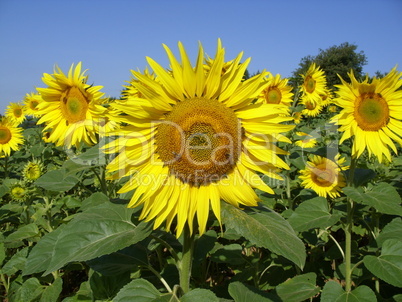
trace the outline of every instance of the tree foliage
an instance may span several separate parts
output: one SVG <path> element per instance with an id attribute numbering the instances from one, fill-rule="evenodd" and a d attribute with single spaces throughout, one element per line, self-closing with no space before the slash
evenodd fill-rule
<path id="1" fill-rule="evenodd" d="M 297 69 L 292 74 L 291 84 L 294 86 L 300 85 L 302 80 L 299 74 L 304 74 L 312 63 L 315 63 L 322 68 L 326 75 L 329 88 L 333 88 L 334 85 L 342 83 L 341 82 L 338 75 L 344 79 L 348 79 L 347 73 L 352 70 L 357 78 L 361 78 L 363 76 L 362 69 L 363 71 L 363 66 L 367 64 L 367 58 L 363 51 L 357 52 L 357 45 L 351 44 L 345 41 L 343 44 L 332 46 L 324 50 L 319 48 L 319 54 L 315 56 L 309 55 L 302 58 Z"/>

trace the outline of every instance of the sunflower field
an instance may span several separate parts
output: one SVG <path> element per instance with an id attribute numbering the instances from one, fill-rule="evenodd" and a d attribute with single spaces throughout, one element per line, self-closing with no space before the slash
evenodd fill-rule
<path id="1" fill-rule="evenodd" d="M 220 39 L 213 57 L 206 55 L 200 43 L 197 58 L 189 58 L 183 45 L 178 43 L 179 58 L 164 44 L 170 65 L 164 68 L 151 58 L 146 58 L 149 68 L 135 71 L 125 84 L 119 99 L 105 97 L 101 86 L 87 84 L 89 77 L 81 63 L 73 64 L 66 74 L 57 66 L 52 74 L 43 73 L 43 86 L 25 96 L 22 103 L 10 103 L 0 121 L 0 293 L 4 302 L 53 301 L 71 302 L 80 301 L 146 302 L 167 301 L 261 302 L 338 301 L 402 301 L 402 211 L 401 207 L 402 177 L 402 73 L 395 67 L 383 77 L 356 77 L 353 70 L 333 88 L 329 88 L 324 71 L 314 63 L 300 78 L 301 85 L 292 88 L 288 79 L 264 70 L 250 77 L 246 71 L 251 58 L 243 59 L 243 53 L 227 61 Z"/>

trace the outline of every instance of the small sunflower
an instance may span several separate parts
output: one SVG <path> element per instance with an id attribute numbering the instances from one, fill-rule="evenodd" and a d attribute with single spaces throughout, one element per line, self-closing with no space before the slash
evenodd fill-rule
<path id="1" fill-rule="evenodd" d="M 295 141 L 295 145 L 304 148 L 312 148 L 316 146 L 317 142 L 316 138 L 313 137 L 313 136 L 303 132 L 296 132 L 296 136 L 297 135 L 303 138 L 300 140 Z"/>
<path id="2" fill-rule="evenodd" d="M 195 67 L 192 66 L 183 45 L 179 43 L 181 63 L 178 62 L 168 47 L 164 45 L 170 62 L 171 70 L 166 70 L 150 58 L 146 59 L 156 75 L 154 79 L 139 72 L 132 72 L 138 81 L 131 82 L 141 93 L 141 97 L 128 97 L 126 105 L 114 103 L 113 107 L 125 113 L 122 117 L 127 125 L 111 135 L 121 136 L 105 146 L 105 152 L 117 155 L 107 167 L 108 173 L 113 173 L 117 178 L 130 175 L 130 180 L 125 183 L 118 193 L 135 190 L 128 207 L 143 206 L 140 218 L 148 221 L 154 219 L 154 228 L 158 227 L 166 220 L 166 230 L 176 221 L 176 235 L 180 236 L 186 224 L 192 233 L 194 222 L 198 223 L 199 234 L 205 233 L 210 208 L 220 223 L 220 203 L 221 199 L 237 207 L 241 205 L 255 206 L 259 200 L 253 187 L 272 194 L 273 190 L 263 182 L 256 172 L 260 172 L 277 179 L 281 179 L 275 168 L 289 169 L 288 165 L 277 155 L 288 154 L 276 146 L 275 141 L 290 142 L 282 133 L 293 129 L 293 125 L 280 124 L 292 119 L 283 115 L 283 110 L 269 104 L 253 104 L 254 99 L 269 85 L 262 79 L 268 74 L 264 72 L 246 80 L 242 80 L 249 61 L 240 64 L 241 54 L 229 64 L 225 63 L 224 52 L 219 39 L 216 57 L 211 59 L 210 66 L 205 69 L 203 48 L 200 43 Z"/>
<path id="3" fill-rule="evenodd" d="M 19 149 L 19 145 L 23 144 L 24 141 L 22 133 L 22 128 L 18 127 L 14 123 L 10 122 L 8 118 L 3 118 L 0 122 L 0 155 L 10 156 L 11 150 L 15 151 Z"/>
<path id="4" fill-rule="evenodd" d="M 304 109 L 301 111 L 303 116 L 315 117 L 321 112 L 324 107 L 320 102 L 314 102 L 308 99 L 302 99 L 301 102 L 302 105 L 304 105 Z"/>
<path id="5" fill-rule="evenodd" d="M 15 124 L 18 125 L 22 123 L 25 119 L 25 112 L 24 107 L 22 103 L 11 103 L 7 106 L 5 115 L 9 120 L 10 122 Z"/>
<path id="6" fill-rule="evenodd" d="M 346 187 L 345 177 L 341 171 L 346 169 L 349 167 L 344 166 L 345 158 L 340 158 L 339 153 L 333 161 L 327 158 L 316 155 L 312 155 L 308 161 L 305 169 L 299 171 L 300 174 L 299 178 L 302 179 L 302 186 L 308 189 L 312 189 L 320 196 L 325 197 L 329 196 L 333 198 L 340 196 L 341 188 Z"/>
<path id="7" fill-rule="evenodd" d="M 97 141 L 96 132 L 99 121 L 103 116 L 105 109 L 100 103 L 100 99 L 104 94 L 99 91 L 103 86 L 94 86 L 86 84 L 87 80 L 86 71 L 81 72 L 81 61 L 76 66 L 72 65 L 67 76 L 62 72 L 60 68 L 56 67 L 53 75 L 44 73 L 43 82 L 49 87 L 45 88 L 36 88 L 43 98 L 43 102 L 38 105 L 38 112 L 41 116 L 38 123 L 46 123 L 44 131 L 51 130 L 49 141 L 53 142 L 58 146 L 64 145 L 69 148 L 72 145 L 78 146 L 80 142 L 84 142 L 88 145 L 94 145 Z"/>
<path id="8" fill-rule="evenodd" d="M 24 167 L 22 173 L 23 177 L 25 181 L 30 182 L 34 181 L 40 177 L 43 174 L 44 168 L 43 164 L 38 160 L 36 159 L 33 160 L 28 162 Z"/>
<path id="9" fill-rule="evenodd" d="M 26 115 L 30 115 L 34 117 L 38 117 L 38 106 L 43 100 L 40 94 L 36 93 L 35 93 L 26 94 L 26 95 L 24 99 L 24 107 L 25 113 Z"/>
<path id="10" fill-rule="evenodd" d="M 334 99 L 334 103 L 341 108 L 340 113 L 333 117 L 330 121 L 340 126 L 339 131 L 344 132 L 341 138 L 340 143 L 349 138 L 354 137 L 352 152 L 352 156 L 356 158 L 360 157 L 365 150 L 368 150 L 369 156 L 373 155 L 377 157 L 380 163 L 384 161 L 384 157 L 391 162 L 391 154 L 389 148 L 397 155 L 397 150 L 394 141 L 402 145 L 402 81 L 401 77 L 402 73 L 397 71 L 395 66 L 385 77 L 380 79 L 376 78 L 369 82 L 368 76 L 361 82 L 357 81 L 352 71 L 348 74 L 352 83 L 348 83 L 341 79 L 343 84 L 337 85 L 338 91 L 337 90 L 338 97 Z"/>
<path id="11" fill-rule="evenodd" d="M 294 124 L 295 123 L 296 124 L 300 124 L 301 120 L 302 120 L 303 116 L 301 111 L 297 112 L 294 112 L 292 115 Z"/>
<path id="12" fill-rule="evenodd" d="M 263 90 L 258 99 L 266 103 L 271 104 L 278 104 L 283 105 L 287 112 L 290 112 L 290 107 L 293 101 L 292 87 L 288 85 L 288 78 L 281 79 L 281 76 L 278 74 L 273 77 L 271 73 L 266 81 L 270 84 Z"/>
<path id="13" fill-rule="evenodd" d="M 20 202 L 23 202 L 27 200 L 29 196 L 29 190 L 23 182 L 15 182 L 15 183 L 11 185 L 9 190 L 9 194 L 12 200 Z"/>
<path id="14" fill-rule="evenodd" d="M 301 91 L 302 93 L 301 100 L 305 102 L 309 102 L 315 104 L 319 104 L 322 100 L 322 96 L 325 96 L 327 93 L 327 81 L 323 70 L 313 62 L 306 73 L 301 75 L 303 79 L 303 83 L 301 86 Z"/>

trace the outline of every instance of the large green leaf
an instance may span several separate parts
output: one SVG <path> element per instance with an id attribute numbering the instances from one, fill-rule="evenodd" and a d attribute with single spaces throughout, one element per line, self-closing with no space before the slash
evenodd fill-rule
<path id="1" fill-rule="evenodd" d="M 398 287 L 402 287 L 402 241 L 397 239 L 388 239 L 382 244 L 382 248 L 381 255 L 378 257 L 370 255 L 365 256 L 363 260 L 365 265 L 369 271 L 379 278 L 392 285 Z"/>
<path id="2" fill-rule="evenodd" d="M 47 190 L 51 191 L 62 192 L 67 191 L 74 187 L 78 183 L 79 179 L 75 175 L 71 175 L 67 173 L 67 171 L 63 169 L 53 170 L 49 171 L 36 180 L 35 184 Z"/>
<path id="3" fill-rule="evenodd" d="M 9 261 L 5 263 L 1 270 L 3 271 L 1 272 L 9 276 L 13 275 L 20 270 L 24 268 L 26 262 L 26 258 L 28 254 L 29 247 L 25 247 L 14 254 Z"/>
<path id="4" fill-rule="evenodd" d="M 311 297 L 315 296 L 321 289 L 316 285 L 316 273 L 308 273 L 306 274 L 297 276 L 291 279 L 284 282 L 276 287 L 276 291 L 279 297 L 284 301 L 291 302 L 295 302 L 304 301 Z"/>
<path id="5" fill-rule="evenodd" d="M 118 293 L 113 300 L 113 302 L 149 302 L 164 301 L 163 297 L 167 298 L 166 301 L 168 301 L 172 298 L 172 294 L 163 294 L 158 291 L 150 282 L 144 279 L 135 279 L 123 287 Z M 177 300 L 171 299 L 174 301 L 179 301 Z"/>
<path id="6" fill-rule="evenodd" d="M 19 242 L 22 240 L 34 237 L 39 235 L 39 230 L 37 225 L 33 223 L 30 224 L 26 225 L 25 225 L 21 227 L 14 232 L 9 235 L 5 240 L 6 243 L 17 241 Z"/>
<path id="7" fill-rule="evenodd" d="M 394 215 L 398 215 L 402 216 L 401 198 L 398 193 L 396 189 L 391 185 L 386 183 L 380 183 L 371 189 L 370 191 L 364 192 L 360 189 L 351 187 L 347 187 L 343 188 L 344 193 L 349 197 L 356 202 L 364 204 L 375 208 L 378 212 L 386 214 Z"/>
<path id="8" fill-rule="evenodd" d="M 40 301 L 41 302 L 55 302 L 59 301 L 58 297 L 62 291 L 63 282 L 61 278 L 59 277 L 50 285 L 46 287 L 42 294 Z"/>
<path id="9" fill-rule="evenodd" d="M 402 220 L 400 217 L 396 217 L 398 218 L 395 218 L 384 227 L 379 235 L 376 239 L 376 241 L 379 247 L 381 247 L 384 242 L 388 239 L 401 239 L 402 229 Z"/>
<path id="10" fill-rule="evenodd" d="M 297 231 L 301 232 L 306 231 L 313 228 L 325 228 L 331 226 L 339 220 L 340 215 L 332 215 L 329 211 L 328 203 L 326 199 L 322 197 L 317 197 L 302 202 L 296 209 L 289 218 L 288 221 L 293 228 Z"/>
<path id="11" fill-rule="evenodd" d="M 220 300 L 212 291 L 205 289 L 195 289 L 190 291 L 181 297 L 180 300 L 182 302 L 187 302 L 202 301 L 215 302 L 219 302 Z"/>
<path id="12" fill-rule="evenodd" d="M 368 287 L 363 285 L 356 288 L 350 292 L 347 292 L 343 290 L 342 286 L 338 283 L 334 281 L 328 281 L 324 287 L 321 296 L 321 302 L 376 302 L 377 300 L 375 293 Z"/>
<path id="13" fill-rule="evenodd" d="M 48 274 L 62 267 L 66 264 L 73 261 L 85 261 L 109 254 L 141 241 L 149 235 L 152 229 L 152 224 L 148 223 L 142 222 L 137 226 L 132 223 L 131 218 L 133 210 L 127 208 L 123 205 L 117 205 L 110 203 L 104 203 L 85 212 L 78 214 L 67 224 L 44 236 L 32 250 L 28 257 L 25 269 L 23 274 L 28 274 L 45 271 L 44 275 Z"/>
<path id="14" fill-rule="evenodd" d="M 226 227 L 234 230 L 235 232 L 244 237 L 252 243 L 259 247 L 263 247 L 272 251 L 273 252 L 286 258 L 293 262 L 301 268 L 304 266 L 306 257 L 305 247 L 302 241 L 297 236 L 295 232 L 287 221 L 281 216 L 275 212 L 268 210 L 262 213 L 257 213 L 249 215 L 233 206 L 223 202 L 222 205 L 222 220 Z"/>
<path id="15" fill-rule="evenodd" d="M 228 291 L 230 295 L 234 300 L 236 302 L 249 302 L 253 301 L 264 302 L 273 302 L 282 301 L 280 298 L 272 294 L 261 291 L 246 284 L 237 281 L 229 284 Z"/>

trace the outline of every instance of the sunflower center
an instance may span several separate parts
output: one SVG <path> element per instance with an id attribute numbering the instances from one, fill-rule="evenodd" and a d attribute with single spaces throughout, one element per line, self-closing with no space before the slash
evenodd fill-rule
<path id="1" fill-rule="evenodd" d="M 336 175 L 337 177 L 335 170 L 333 170 L 324 163 L 317 166 L 313 169 L 312 174 L 312 180 L 319 186 L 324 187 L 328 187 L 332 185 L 333 185 L 336 180 Z"/>
<path id="2" fill-rule="evenodd" d="M 35 110 L 36 108 L 39 103 L 38 101 L 32 101 L 28 104 L 30 105 L 30 109 Z"/>
<path id="3" fill-rule="evenodd" d="M 272 104 L 278 104 L 281 102 L 282 96 L 281 91 L 276 87 L 269 87 L 265 92 L 265 98 L 267 103 Z"/>
<path id="4" fill-rule="evenodd" d="M 314 110 L 316 108 L 316 104 L 315 103 L 310 101 L 306 101 L 305 105 L 306 109 L 310 110 Z"/>
<path id="5" fill-rule="evenodd" d="M 360 128 L 366 131 L 377 131 L 381 128 L 387 125 L 389 121 L 389 108 L 387 102 L 383 99 L 381 95 L 377 93 L 363 93 L 357 98 L 356 107 L 354 114 L 356 121 Z"/>
<path id="6" fill-rule="evenodd" d="M 316 82 L 310 75 L 308 76 L 307 76 L 304 82 L 305 88 L 308 93 L 313 93 L 315 89 L 316 83 Z"/>
<path id="7" fill-rule="evenodd" d="M 86 113 L 88 109 L 88 105 L 89 101 L 87 98 L 78 87 L 73 86 L 64 93 L 62 94 L 61 99 L 61 111 L 64 117 L 68 123 L 75 123 L 86 119 Z"/>
<path id="8" fill-rule="evenodd" d="M 11 139 L 12 136 L 10 130 L 6 127 L 0 126 L 0 144 L 4 144 L 8 143 Z"/>
<path id="9" fill-rule="evenodd" d="M 15 108 L 13 112 L 14 112 L 14 116 L 18 118 L 22 116 L 22 110 L 19 108 Z"/>
<path id="10" fill-rule="evenodd" d="M 242 133 L 240 123 L 236 115 L 232 110 L 216 100 L 212 100 L 201 98 L 194 98 L 178 103 L 174 108 L 158 126 L 156 137 L 157 152 L 160 156 L 161 160 L 169 167 L 171 173 L 185 183 L 196 186 L 203 185 L 218 181 L 227 175 L 234 167 L 240 155 L 241 148 L 241 139 Z"/>

